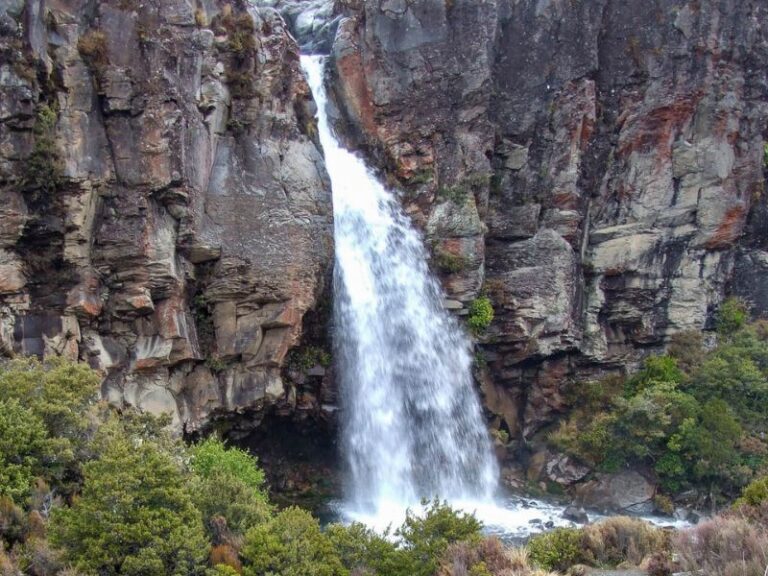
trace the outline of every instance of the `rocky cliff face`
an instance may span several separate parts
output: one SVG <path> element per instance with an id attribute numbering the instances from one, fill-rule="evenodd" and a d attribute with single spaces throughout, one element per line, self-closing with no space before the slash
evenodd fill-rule
<path id="1" fill-rule="evenodd" d="M 321 308 L 332 261 L 332 215 L 329 185 L 313 128 L 314 104 L 299 67 L 298 49 L 275 10 L 255 7 L 246 1 L 188 0 L 31 1 L 12 0 L 0 6 L 0 342 L 5 354 L 63 355 L 88 361 L 105 374 L 104 396 L 113 402 L 171 414 L 188 432 L 207 424 L 218 414 L 243 414 L 242 425 L 256 425 L 267 408 L 319 412 L 322 369 L 314 377 L 286 378 L 287 354 L 300 343 L 307 312 Z"/>
<path id="2" fill-rule="evenodd" d="M 545 0 L 374 0 L 358 3 L 341 23 L 333 50 L 339 119 L 355 144 L 365 150 L 404 191 L 404 203 L 424 231 L 454 308 L 462 308 L 484 290 L 494 303 L 496 319 L 479 344 L 488 364 L 480 376 L 487 406 L 499 426 L 525 442 L 567 409 L 567 388 L 609 372 L 631 369 L 650 351 L 659 351 L 676 331 L 709 328 L 714 310 L 729 292 L 745 297 L 758 315 L 768 311 L 764 142 L 768 139 L 768 9 L 765 3 L 734 0 L 661 0 L 645 2 Z"/>

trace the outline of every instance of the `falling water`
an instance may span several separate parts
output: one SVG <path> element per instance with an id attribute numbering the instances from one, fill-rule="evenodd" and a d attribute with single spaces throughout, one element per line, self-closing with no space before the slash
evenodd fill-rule
<path id="1" fill-rule="evenodd" d="M 318 128 L 333 189 L 336 253 L 335 293 L 336 347 L 343 399 L 343 441 L 350 474 L 347 498 L 349 507 L 369 517 L 382 517 L 418 503 L 421 498 L 437 496 L 452 501 L 489 501 L 496 487 L 498 471 L 471 378 L 470 344 L 454 318 L 442 306 L 442 292 L 428 270 L 427 255 L 421 238 L 404 215 L 395 196 L 385 188 L 360 157 L 343 148 L 333 134 L 326 113 L 327 96 L 323 81 L 323 57 L 303 56 L 302 63 L 319 110 Z"/>

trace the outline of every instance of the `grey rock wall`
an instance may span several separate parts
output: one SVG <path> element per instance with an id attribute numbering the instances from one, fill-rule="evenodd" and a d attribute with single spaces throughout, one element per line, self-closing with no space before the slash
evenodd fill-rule
<path id="1" fill-rule="evenodd" d="M 634 369 L 647 353 L 660 351 L 675 332 L 710 328 L 713 313 L 728 293 L 745 297 L 758 315 L 766 312 L 765 179 L 764 143 L 768 138 L 768 5 L 734 0 L 658 0 L 642 3 L 613 0 L 574 2 L 567 0 L 372 0 L 347 13 L 334 45 L 336 99 L 351 142 L 367 153 L 404 192 L 404 204 L 424 230 L 454 309 L 464 306 L 484 290 L 494 302 L 496 319 L 479 344 L 488 364 L 480 379 L 494 424 L 527 441 L 568 409 L 565 390 L 606 373 Z"/>
<path id="2" fill-rule="evenodd" d="M 178 426 L 190 431 L 206 425 L 217 415 L 242 415 L 240 425 L 255 426 L 268 408 L 294 410 L 305 391 L 284 377 L 287 353 L 301 342 L 304 316 L 325 298 L 332 259 L 332 209 L 327 175 L 311 124 L 315 107 L 299 66 L 298 49 L 277 12 L 245 2 L 168 0 L 91 2 L 50 0 L 3 3 L 0 13 L 0 338 L 4 354 L 64 355 L 87 361 L 105 375 L 104 396 L 115 404 L 172 414 Z M 316 398 L 320 378 L 304 386 Z M 319 411 L 319 405 L 303 403 L 303 409 Z"/>

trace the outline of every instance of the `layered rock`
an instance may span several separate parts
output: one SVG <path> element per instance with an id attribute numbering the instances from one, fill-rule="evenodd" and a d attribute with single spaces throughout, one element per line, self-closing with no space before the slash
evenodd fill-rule
<path id="1" fill-rule="evenodd" d="M 768 6 L 737 1 L 683 0 L 649 2 L 640 10 L 630 2 L 423 0 L 374 0 L 363 4 L 341 23 L 334 47 L 336 100 L 351 143 L 360 147 L 404 190 L 404 203 L 424 230 L 450 299 L 466 304 L 484 290 L 494 302 L 496 319 L 480 344 L 488 364 L 480 381 L 496 425 L 527 441 L 568 409 L 565 390 L 608 372 L 632 369 L 650 352 L 660 351 L 676 331 L 707 329 L 718 305 L 730 292 L 747 297 L 757 314 L 767 311 L 764 142 L 768 137 Z"/>
<path id="2" fill-rule="evenodd" d="M 277 12 L 241 1 L 64 2 L 5 2 L 0 13 L 0 179 L 0 337 L 4 354 L 61 354 L 86 360 L 105 375 L 104 396 L 117 405 L 132 405 L 154 412 L 170 412 L 179 426 L 191 431 L 207 424 L 217 415 L 244 414 L 243 426 L 255 425 L 268 408 L 294 409 L 303 392 L 283 376 L 287 353 L 301 342 L 304 316 L 324 299 L 332 260 L 332 214 L 329 184 L 312 125 L 314 105 L 299 66 L 298 49 Z"/>

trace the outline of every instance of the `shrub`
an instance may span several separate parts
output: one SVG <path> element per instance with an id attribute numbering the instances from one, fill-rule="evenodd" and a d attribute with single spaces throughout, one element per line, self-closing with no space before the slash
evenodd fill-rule
<path id="1" fill-rule="evenodd" d="M 460 255 L 456 255 L 442 250 L 437 250 L 435 256 L 435 263 L 438 269 L 447 273 L 457 273 L 467 268 L 468 264 L 468 259 Z"/>
<path id="2" fill-rule="evenodd" d="M 413 566 L 412 576 L 431 576 L 437 568 L 439 560 L 449 545 L 462 541 L 476 543 L 481 539 L 482 524 L 472 515 L 456 511 L 445 503 L 434 500 L 425 509 L 422 515 L 414 514 L 411 510 L 407 511 L 405 521 L 395 534 L 401 538 L 402 547 L 406 550 Z"/>
<path id="3" fill-rule="evenodd" d="M 735 507 L 746 506 L 751 506 L 756 507 L 768 501 L 768 476 L 753 481 L 744 489 L 740 498 L 735 503 Z"/>
<path id="4" fill-rule="evenodd" d="M 326 533 L 334 549 L 338 553 L 344 567 L 352 574 L 374 574 L 392 576 L 410 576 L 405 570 L 408 564 L 404 551 L 400 550 L 391 540 L 387 538 L 388 534 L 381 536 L 359 523 L 354 523 L 348 526 L 337 524 L 328 527 Z"/>
<path id="5" fill-rule="evenodd" d="M 593 565 L 603 565 L 614 566 L 625 563 L 629 563 L 636 566 L 641 564 L 643 560 L 655 552 L 666 550 L 668 546 L 667 538 L 664 532 L 642 520 L 636 518 L 622 517 L 613 517 L 585 527 L 581 543 L 587 562 Z"/>
<path id="6" fill-rule="evenodd" d="M 32 198 L 37 200 L 46 199 L 61 185 L 63 178 L 63 172 L 55 136 L 55 130 L 57 119 L 57 115 L 54 109 L 47 105 L 42 105 L 38 110 L 34 128 L 35 141 L 32 151 L 25 161 L 21 183 L 24 190 L 33 192 Z"/>
<path id="7" fill-rule="evenodd" d="M 675 536 L 673 546 L 678 556 L 681 571 L 704 574 L 708 576 L 763 576 L 768 564 L 768 532 L 739 517 L 718 517 L 686 530 L 682 531 Z"/>
<path id="8" fill-rule="evenodd" d="M 263 471 L 258 468 L 256 459 L 248 453 L 238 448 L 232 447 L 226 447 L 219 438 L 211 437 L 190 448 L 191 460 L 191 467 L 197 474 L 204 478 L 210 478 L 217 475 L 224 475 L 236 478 L 266 502 L 266 494 L 262 491 L 265 479 Z"/>
<path id="9" fill-rule="evenodd" d="M 202 574 L 207 547 L 201 517 L 185 487 L 186 478 L 176 462 L 152 442 L 133 442 L 129 436 L 116 437 L 111 429 L 103 442 L 100 458 L 83 466 L 84 484 L 82 494 L 70 508 L 53 510 L 50 529 L 50 540 L 64 551 L 65 558 L 81 570 L 105 575 L 124 574 L 152 576 Z"/>
<path id="10" fill-rule="evenodd" d="M 246 534 L 242 553 L 245 576 L 261 576 L 267 574 L 278 574 L 282 576 L 305 576 L 311 574 L 315 576 L 345 576 L 346 572 L 328 537 L 320 529 L 318 522 L 307 512 L 298 508 L 292 507 L 281 512 L 268 522 L 250 529 Z"/>
<path id="11" fill-rule="evenodd" d="M 28 409 L 20 405 L 17 399 L 0 400 L 0 496 L 6 496 L 18 501 L 24 500 L 29 493 L 32 480 L 41 470 L 44 459 L 48 456 L 50 447 L 44 423 L 41 418 Z"/>
<path id="12" fill-rule="evenodd" d="M 86 64 L 94 71 L 100 71 L 109 64 L 108 45 L 106 34 L 100 30 L 94 29 L 87 32 L 79 38 L 77 46 L 79 52 Z"/>
<path id="13" fill-rule="evenodd" d="M 733 334 L 746 325 L 748 317 L 747 305 L 741 300 L 737 298 L 727 298 L 721 305 L 716 316 L 716 327 L 718 332 L 722 335 L 729 335 Z"/>
<path id="14" fill-rule="evenodd" d="M 440 566 L 435 576 L 494 576 L 508 573 L 514 569 L 514 565 L 511 559 L 507 554 L 502 543 L 497 538 L 486 538 L 476 542 L 458 542 L 450 545 L 440 559 Z M 529 568 L 526 563 L 525 568 Z"/>
<path id="15" fill-rule="evenodd" d="M 493 306 L 489 298 L 485 296 L 482 296 L 472 302 L 469 308 L 469 314 L 467 319 L 467 323 L 471 331 L 475 334 L 479 334 L 485 331 L 490 325 L 494 318 L 494 311 Z"/>
<path id="16" fill-rule="evenodd" d="M 556 528 L 551 531 L 533 536 L 528 544 L 528 548 L 531 560 L 535 564 L 547 570 L 565 571 L 572 566 L 584 562 L 584 553 L 582 549 L 582 531 L 574 528 Z"/>
<path id="17" fill-rule="evenodd" d="M 239 559 L 237 550 L 235 550 L 230 544 L 219 544 L 211 548 L 210 557 L 210 564 L 214 566 L 226 566 L 232 568 L 239 574 L 242 570 L 242 565 Z"/>

